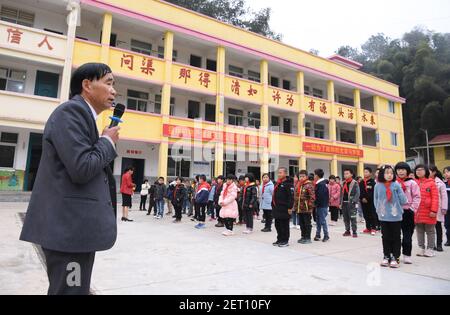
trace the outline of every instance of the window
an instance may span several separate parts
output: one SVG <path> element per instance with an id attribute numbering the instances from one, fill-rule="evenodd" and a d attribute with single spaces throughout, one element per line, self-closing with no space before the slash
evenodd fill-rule
<path id="1" fill-rule="evenodd" d="M 24 93 L 25 91 L 26 71 L 22 70 L 18 70 L 0 67 L 0 90 L 5 90 L 13 92 Z"/>
<path id="2" fill-rule="evenodd" d="M 261 116 L 260 113 L 252 112 L 248 112 L 248 127 L 253 127 L 257 129 L 260 129 L 261 120 Z"/>
<path id="3" fill-rule="evenodd" d="M 450 160 L 450 147 L 446 147 L 444 148 L 445 156 L 445 160 Z"/>
<path id="4" fill-rule="evenodd" d="M 147 112 L 147 106 L 149 99 L 149 94 L 144 92 L 141 92 L 133 90 L 128 90 L 127 93 L 127 108 L 131 110 L 134 110 L 143 112 Z"/>
<path id="5" fill-rule="evenodd" d="M 291 134 L 292 132 L 292 120 L 290 119 L 283 119 L 283 132 L 286 133 Z"/>
<path id="6" fill-rule="evenodd" d="M 299 171 L 299 164 L 298 160 L 289 160 L 289 176 L 294 177 Z"/>
<path id="7" fill-rule="evenodd" d="M 271 76 L 270 79 L 270 85 L 274 87 L 279 87 L 279 78 Z"/>
<path id="8" fill-rule="evenodd" d="M 164 46 L 158 46 L 158 58 L 164 59 L 165 57 L 165 55 L 164 50 L 165 52 Z M 177 61 L 177 55 L 178 57 L 177 50 L 173 50 L 173 52 L 172 61 L 175 62 Z"/>
<path id="9" fill-rule="evenodd" d="M 170 102 L 169 115 L 171 116 L 175 116 L 175 98 L 171 97 Z"/>
<path id="10" fill-rule="evenodd" d="M 0 18 L 1 20 L 13 23 L 30 27 L 33 27 L 34 23 L 35 16 L 34 13 L 27 12 L 19 9 L 5 6 L 2 6 L 1 9 L 0 14 Z"/>
<path id="11" fill-rule="evenodd" d="M 389 113 L 395 114 L 396 110 L 395 112 L 395 103 L 391 101 L 388 102 L 388 107 Z"/>
<path id="12" fill-rule="evenodd" d="M 341 129 L 340 132 L 340 141 L 343 142 L 352 143 L 356 143 L 356 135 L 355 131 L 343 129 Z"/>
<path id="13" fill-rule="evenodd" d="M 154 109 L 154 113 L 159 114 L 161 114 L 161 105 L 162 99 L 161 95 L 155 95 Z"/>
<path id="14" fill-rule="evenodd" d="M 311 137 L 312 135 L 312 130 L 311 123 L 309 122 L 305 122 L 305 136 L 307 137 Z"/>
<path id="15" fill-rule="evenodd" d="M 132 39 L 131 40 L 131 51 L 147 55 L 151 55 L 152 53 L 152 44 Z"/>
<path id="16" fill-rule="evenodd" d="M 216 105 L 212 104 L 205 104 L 205 120 L 211 122 L 215 122 L 216 118 Z"/>
<path id="17" fill-rule="evenodd" d="M 277 132 L 281 131 L 280 130 L 280 117 L 276 116 L 271 116 L 271 130 Z"/>
<path id="18" fill-rule="evenodd" d="M 195 67 L 200 68 L 202 67 L 202 58 L 198 56 L 192 55 L 190 57 L 190 65 Z"/>
<path id="19" fill-rule="evenodd" d="M 215 60 L 207 59 L 206 64 L 207 71 L 208 70 L 216 72 L 217 70 L 217 61 Z"/>
<path id="20" fill-rule="evenodd" d="M 283 80 L 283 89 L 287 90 L 291 90 L 291 82 L 287 80 Z"/>
<path id="21" fill-rule="evenodd" d="M 252 81 L 258 82 L 259 84 L 260 80 L 260 73 L 255 71 L 248 70 L 248 79 Z"/>
<path id="22" fill-rule="evenodd" d="M 352 98 L 340 95 L 338 95 L 338 103 L 345 104 L 350 106 L 354 106 L 354 100 Z"/>
<path id="23" fill-rule="evenodd" d="M 233 109 L 231 107 L 228 111 L 228 122 L 230 125 L 239 126 L 243 126 L 243 111 L 241 110 Z"/>
<path id="24" fill-rule="evenodd" d="M 321 124 L 314 124 L 314 137 L 316 138 L 325 139 L 325 126 Z"/>
<path id="25" fill-rule="evenodd" d="M 111 33 L 110 38 L 110 46 L 112 47 L 116 47 L 117 41 L 117 34 L 113 33 Z M 102 39 L 102 32 L 100 32 L 100 40 L 99 40 L 101 43 Z M 86 40 L 88 40 L 88 39 L 80 37 L 76 37 L 78 38 Z"/>
<path id="26" fill-rule="evenodd" d="M 304 86 L 304 94 L 307 95 L 311 95 L 310 88 L 309 86 Z"/>
<path id="27" fill-rule="evenodd" d="M 200 102 L 190 100 L 189 102 L 188 100 L 188 118 L 191 119 L 195 119 L 200 118 Z"/>
<path id="28" fill-rule="evenodd" d="M 318 89 L 314 88 L 313 89 L 313 96 L 319 98 L 323 98 L 323 90 Z"/>
<path id="29" fill-rule="evenodd" d="M 391 132 L 391 145 L 394 146 L 398 146 L 398 137 L 397 133 Z"/>
<path id="30" fill-rule="evenodd" d="M 18 142 L 18 134 L 14 133 L 2 132 L 0 136 L 0 167 L 9 168 L 13 168 L 14 166 L 14 162 L 16 145 Z"/>
<path id="31" fill-rule="evenodd" d="M 191 157 L 191 153 L 186 151 L 182 149 L 175 151 L 169 148 L 168 153 L 168 176 L 176 177 L 177 176 L 188 178 L 190 177 Z"/>
<path id="32" fill-rule="evenodd" d="M 229 65 L 229 75 L 241 78 L 243 78 L 243 68 L 238 67 L 231 65 Z"/>

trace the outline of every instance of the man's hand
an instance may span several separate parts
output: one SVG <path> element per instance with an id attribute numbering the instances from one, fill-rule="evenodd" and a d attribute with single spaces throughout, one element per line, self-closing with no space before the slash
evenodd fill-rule
<path id="1" fill-rule="evenodd" d="M 110 137 L 112 141 L 113 141 L 116 145 L 119 139 L 119 132 L 120 128 L 118 125 L 117 127 L 109 128 L 105 128 L 102 134 L 102 136 L 106 136 Z"/>

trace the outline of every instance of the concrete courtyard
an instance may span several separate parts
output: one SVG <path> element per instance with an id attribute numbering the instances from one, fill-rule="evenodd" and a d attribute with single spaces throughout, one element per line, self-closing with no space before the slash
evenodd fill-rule
<path id="1" fill-rule="evenodd" d="M 156 220 L 142 212 L 132 211 L 131 216 L 135 223 L 118 223 L 119 237 L 113 250 L 97 253 L 92 282 L 94 293 L 100 295 L 140 294 L 221 295 L 245 295 L 339 294 L 450 294 L 450 247 L 432 259 L 414 257 L 414 265 L 408 266 L 402 265 L 399 270 L 383 269 L 378 266 L 381 258 L 381 236 L 360 235 L 358 239 L 342 238 L 343 224 L 331 228 L 331 241 L 325 244 L 299 245 L 300 231 L 291 229 L 291 246 L 287 248 L 276 248 L 271 245 L 276 237 L 275 232 L 264 234 L 258 231 L 262 228 L 261 221 L 256 221 L 256 232 L 249 236 L 243 236 L 241 227 L 236 227 L 236 236 L 227 239 L 221 235 L 222 229 L 215 228 L 213 222 L 208 222 L 207 230 L 197 231 L 190 220 L 184 219 L 182 224 L 173 224 L 171 218 L 166 217 L 162 220 Z M 0 233 L 0 294 L 45 294 L 47 287 L 46 273 L 37 249 L 32 245 L 18 240 L 22 224 L 19 213 L 26 212 L 27 202 L 0 202 L 0 210 L 2 217 Z"/>

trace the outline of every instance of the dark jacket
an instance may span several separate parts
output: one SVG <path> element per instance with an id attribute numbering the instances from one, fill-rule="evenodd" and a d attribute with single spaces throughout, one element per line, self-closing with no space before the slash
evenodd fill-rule
<path id="1" fill-rule="evenodd" d="M 326 182 L 323 178 L 323 180 L 318 181 L 315 186 L 315 206 L 318 208 L 328 208 L 329 206 L 329 190 Z"/>
<path id="2" fill-rule="evenodd" d="M 165 197 L 167 188 L 166 188 L 165 184 L 159 184 L 157 181 L 155 184 L 155 200 L 161 200 Z"/>
<path id="3" fill-rule="evenodd" d="M 219 205 L 219 200 L 221 193 L 223 189 L 224 184 L 220 185 L 216 185 L 216 187 L 214 195 L 214 204 L 216 208 L 220 209 L 221 207 Z"/>
<path id="4" fill-rule="evenodd" d="M 359 185 L 360 189 L 360 197 L 361 205 L 364 207 L 375 207 L 374 204 L 374 192 L 376 183 L 374 179 L 372 179 L 372 178 L 368 180 L 366 184 L 365 183 L 363 179 Z M 367 203 L 363 203 L 362 201 L 364 198 L 368 201 Z"/>
<path id="5" fill-rule="evenodd" d="M 289 219 L 290 215 L 289 210 L 293 208 L 294 200 L 294 190 L 293 183 L 292 179 L 288 177 L 284 182 L 275 185 L 274 192 L 272 200 L 272 214 L 275 219 Z"/>
<path id="6" fill-rule="evenodd" d="M 114 208 L 116 189 L 109 164 L 117 157 L 115 148 L 108 139 L 99 137 L 97 126 L 89 106 L 79 94 L 67 102 L 59 106 L 50 116 L 46 124 L 43 137 L 42 157 L 21 235 L 19 239 L 40 245 L 44 248 L 56 251 L 70 253 L 83 253 L 99 251 L 110 249 L 114 245 L 117 235 L 117 226 Z"/>
<path id="7" fill-rule="evenodd" d="M 251 208 L 256 210 L 258 198 L 258 192 L 257 188 L 255 184 L 251 184 L 246 189 L 244 186 L 242 193 L 242 203 L 243 209 L 249 209 Z"/>
<path id="8" fill-rule="evenodd" d="M 182 207 L 184 201 L 186 197 L 187 192 L 184 184 L 179 184 L 181 185 L 176 185 L 173 190 L 171 198 L 171 201 L 174 206 L 177 206 Z"/>

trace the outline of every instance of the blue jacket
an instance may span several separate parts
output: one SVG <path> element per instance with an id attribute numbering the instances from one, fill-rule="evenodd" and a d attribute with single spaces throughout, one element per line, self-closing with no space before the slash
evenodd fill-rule
<path id="1" fill-rule="evenodd" d="M 200 189 L 196 194 L 195 200 L 196 204 L 204 205 L 208 203 L 209 195 L 209 191 L 207 187 L 204 187 Z M 209 185 L 208 186 L 209 188 Z"/>
<path id="2" fill-rule="evenodd" d="M 399 222 L 403 220 L 403 205 L 407 203 L 407 198 L 402 189 L 400 185 L 396 182 L 391 184 L 392 198 L 391 202 L 387 202 L 386 189 L 384 183 L 380 183 L 375 185 L 374 200 L 374 205 L 375 205 L 379 220 L 385 222 Z"/>
<path id="3" fill-rule="evenodd" d="M 261 193 L 260 198 L 260 209 L 265 210 L 272 210 L 272 199 L 274 187 L 273 181 L 269 181 L 264 189 L 264 193 L 262 193 L 264 184 L 261 185 L 260 188 Z"/>
<path id="4" fill-rule="evenodd" d="M 208 200 L 209 201 L 214 201 L 214 197 L 216 188 L 215 184 L 214 187 L 213 185 L 209 193 Z"/>
<path id="5" fill-rule="evenodd" d="M 329 190 L 325 179 L 321 179 L 316 183 L 315 188 L 315 204 L 317 208 L 328 208 L 329 206 Z"/>

